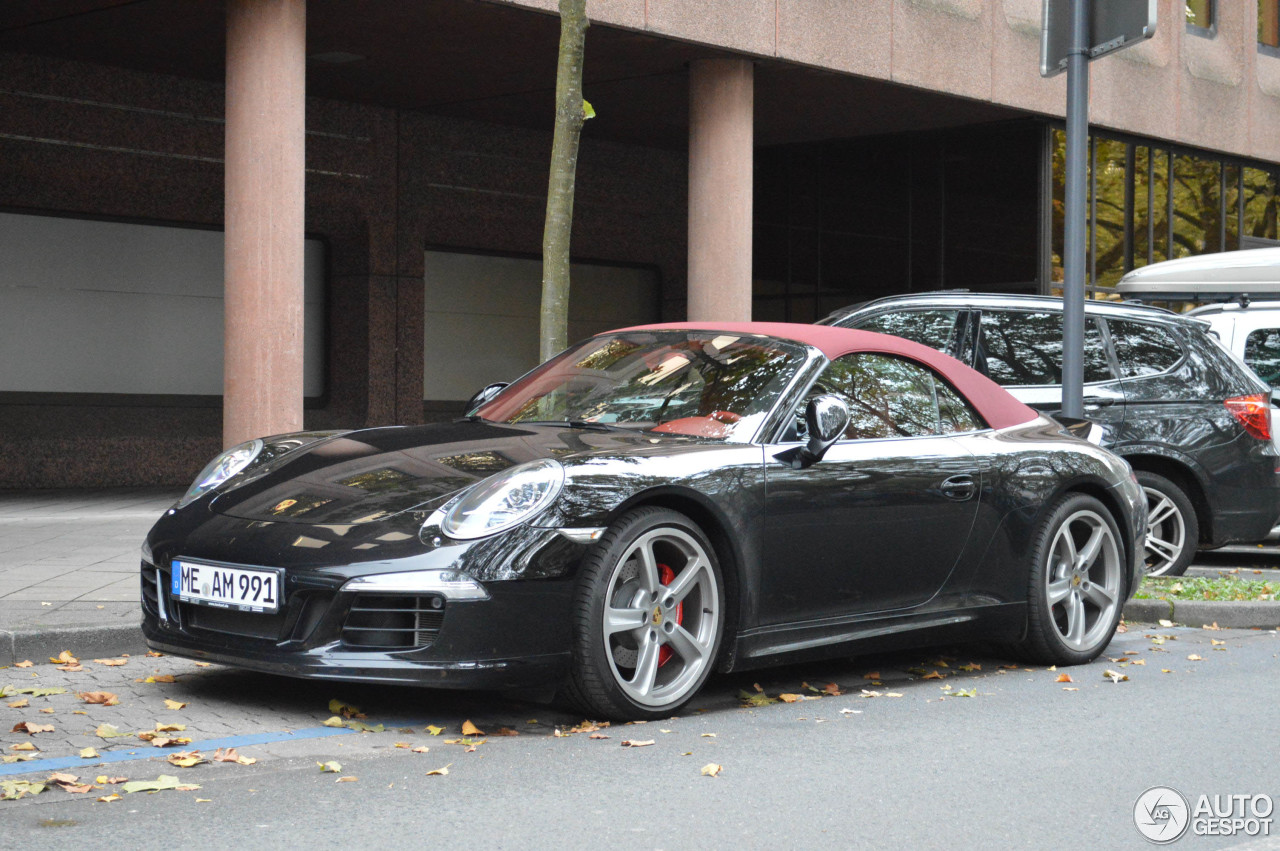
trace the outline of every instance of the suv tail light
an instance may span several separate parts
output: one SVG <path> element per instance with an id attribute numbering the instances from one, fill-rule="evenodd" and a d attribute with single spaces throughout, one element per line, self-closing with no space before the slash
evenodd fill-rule
<path id="1" fill-rule="evenodd" d="M 1229 398 L 1224 401 L 1225 406 L 1241 424 L 1249 435 L 1261 440 L 1271 440 L 1271 414 L 1270 399 L 1267 394 L 1254 394 L 1245 396 Z"/>

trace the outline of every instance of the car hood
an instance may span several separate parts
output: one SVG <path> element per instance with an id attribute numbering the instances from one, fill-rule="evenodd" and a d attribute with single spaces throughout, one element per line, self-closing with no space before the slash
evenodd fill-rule
<path id="1" fill-rule="evenodd" d="M 217 495 L 210 506 L 214 512 L 250 520 L 344 525 L 374 522 L 411 509 L 432 510 L 463 488 L 514 465 L 539 458 L 554 457 L 561 459 L 631 451 L 656 444 L 705 443 L 694 438 L 552 426 L 515 426 L 482 422 L 463 421 L 447 424 L 358 430 L 318 442 L 246 473 L 239 482 Z"/>

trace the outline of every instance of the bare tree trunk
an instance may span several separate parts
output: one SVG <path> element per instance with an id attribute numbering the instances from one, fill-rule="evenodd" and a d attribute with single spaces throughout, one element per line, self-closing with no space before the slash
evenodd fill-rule
<path id="1" fill-rule="evenodd" d="M 566 347 L 570 275 L 570 238 L 572 223 L 576 167 L 581 129 L 587 116 L 582 91 L 582 80 L 585 34 L 588 24 L 585 8 L 586 0 L 559 0 L 561 27 L 556 92 L 556 118 L 551 158 L 543 244 L 543 270 L 540 327 L 540 360 L 547 360 Z"/>

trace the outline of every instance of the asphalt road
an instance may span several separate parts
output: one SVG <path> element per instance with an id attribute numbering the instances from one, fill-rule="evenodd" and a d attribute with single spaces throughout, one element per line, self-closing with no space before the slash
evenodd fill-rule
<path id="1" fill-rule="evenodd" d="M 1199 795 L 1280 795 L 1280 768 L 1270 716 L 1280 697 L 1280 637 L 1274 632 L 1137 627 L 1118 637 L 1101 661 L 1064 671 L 1022 667 L 975 647 L 876 656 L 718 677 L 681 718 L 586 732 L 567 732 L 583 720 L 546 706 L 502 696 L 289 681 L 171 658 L 133 657 L 113 668 L 84 658 L 80 672 L 65 672 L 41 658 L 30 668 L 0 669 L 0 685 L 69 689 L 44 697 L 11 694 L 0 701 L 4 755 L 37 754 L 38 760 L 0 765 L 0 780 L 43 780 L 57 769 L 91 784 L 98 775 L 151 781 L 166 773 L 199 790 L 125 794 L 111 803 L 97 801 L 123 786 L 110 783 L 81 794 L 55 789 L 0 804 L 5 843 L 15 847 L 231 848 L 334 847 L 620 848 L 625 849 L 844 847 L 1145 848 L 1132 816 L 1136 799 L 1151 786 L 1172 786 L 1194 803 Z M 93 732 L 103 722 L 131 733 L 183 723 L 188 744 L 160 750 L 134 737 L 102 739 Z M 256 764 L 208 763 L 180 769 L 163 758 L 181 749 L 211 756 L 218 743 L 233 744 Z M 358 706 L 383 733 L 323 727 L 332 698 Z M 1187 836 L 1175 848 L 1280 848 L 1280 839 Z M 739 692 L 795 693 L 815 699 L 742 707 Z M 85 703 L 76 692 L 111 691 L 121 701 L 112 707 Z M 472 749 L 457 740 L 467 719 L 488 734 Z M 9 732 L 24 721 L 55 726 L 50 733 Z M 802 683 L 820 689 L 834 682 L 842 695 L 815 697 Z M 324 761 L 341 762 L 340 774 L 321 772 Z M 92 746 L 107 765 L 78 755 Z M 701 773 L 707 765 L 722 765 L 717 777 Z M 144 682 L 169 673 L 175 682 Z M 1129 677 L 1113 683 L 1104 670 Z M 493 735 L 505 726 L 520 735 Z M 12 749 L 28 742 L 39 752 Z"/>

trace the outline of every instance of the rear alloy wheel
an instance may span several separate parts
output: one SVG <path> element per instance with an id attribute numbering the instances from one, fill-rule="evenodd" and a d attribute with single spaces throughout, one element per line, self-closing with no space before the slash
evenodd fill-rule
<path id="1" fill-rule="evenodd" d="M 719 648 L 723 622 L 723 585 L 713 548 L 698 527 L 684 515 L 662 508 L 642 508 L 622 516 L 584 561 L 577 598 L 572 676 L 566 690 L 571 701 L 596 718 L 649 719 L 668 717 L 696 693 L 711 672 Z"/>
<path id="2" fill-rule="evenodd" d="M 1119 619 L 1125 591 L 1124 558 L 1119 533 L 1110 513 L 1097 499 L 1083 494 L 1068 494 L 1053 506 L 1035 537 L 1032 552 L 1033 559 L 1028 598 L 1028 630 L 1019 648 L 1022 654 L 1045 664 L 1081 664 L 1095 659 L 1112 639 Z"/>
<path id="3" fill-rule="evenodd" d="M 1166 477 L 1147 471 L 1137 471 L 1137 478 L 1147 497 L 1148 512 L 1147 531 L 1144 558 L 1145 562 L 1144 573 L 1150 576 L 1181 576 L 1193 560 L 1197 547 L 1199 530 L 1194 508 L 1182 488 Z"/>

